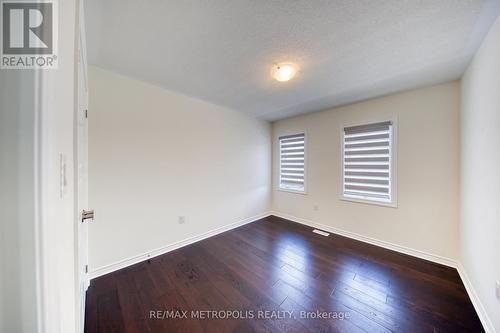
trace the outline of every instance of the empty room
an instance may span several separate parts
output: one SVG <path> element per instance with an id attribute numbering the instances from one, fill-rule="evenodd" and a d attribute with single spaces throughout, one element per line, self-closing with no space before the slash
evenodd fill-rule
<path id="1" fill-rule="evenodd" d="M 0 76 L 1 133 L 0 333 L 39 333 L 288 332 L 500 332 L 500 0 L 374 0 L 370 1 L 276 0 L 148 0 L 60 0 L 32 1 L 0 0 L 3 35 Z"/>

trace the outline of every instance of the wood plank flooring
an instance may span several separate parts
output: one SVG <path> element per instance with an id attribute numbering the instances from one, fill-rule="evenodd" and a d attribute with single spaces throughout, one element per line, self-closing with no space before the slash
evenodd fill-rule
<path id="1" fill-rule="evenodd" d="M 313 233 L 311 228 L 276 217 L 269 217 L 138 264 L 128 267 L 93 280 L 87 294 L 85 333 L 114 332 L 142 333 L 153 332 L 338 332 L 484 332 L 481 324 L 456 270 L 437 264 L 332 234 L 326 237 Z"/>

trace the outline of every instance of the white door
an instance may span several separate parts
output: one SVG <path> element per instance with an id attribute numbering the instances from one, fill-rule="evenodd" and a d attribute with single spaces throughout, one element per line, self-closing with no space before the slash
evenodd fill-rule
<path id="1" fill-rule="evenodd" d="M 89 285 L 88 270 L 88 224 L 93 220 L 93 211 L 89 209 L 88 204 L 88 79 L 85 38 L 85 33 L 83 15 L 83 5 L 80 8 L 80 23 L 78 53 L 78 113 L 76 117 L 77 139 L 76 150 L 77 148 L 77 180 L 78 238 L 78 260 L 80 299 L 80 332 L 84 331 L 85 302 L 86 291 Z"/>

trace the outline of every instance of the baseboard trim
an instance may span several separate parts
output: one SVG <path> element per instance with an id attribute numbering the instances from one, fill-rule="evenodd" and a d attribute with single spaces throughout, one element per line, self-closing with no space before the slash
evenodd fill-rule
<path id="1" fill-rule="evenodd" d="M 454 268 L 457 266 L 457 261 L 453 259 L 437 255 L 403 246 L 389 242 L 380 240 L 355 233 L 338 228 L 290 215 L 277 212 L 272 212 L 272 215 L 311 227 L 320 229 L 342 236 L 384 248 L 415 257 L 433 262 Z"/>
<path id="2" fill-rule="evenodd" d="M 219 234 L 256 221 L 262 219 L 271 215 L 271 212 L 267 212 L 219 227 L 198 235 L 190 237 L 185 239 L 135 256 L 121 260 L 111 264 L 92 270 L 89 274 L 89 280 L 93 279 L 146 260 L 169 252 Z"/>
<path id="3" fill-rule="evenodd" d="M 488 315 L 473 286 L 469 278 L 464 266 L 459 262 L 457 262 L 457 266 L 456 268 L 471 300 L 475 309 L 486 332 L 487 333 L 496 333 L 496 331 L 491 320 Z"/>

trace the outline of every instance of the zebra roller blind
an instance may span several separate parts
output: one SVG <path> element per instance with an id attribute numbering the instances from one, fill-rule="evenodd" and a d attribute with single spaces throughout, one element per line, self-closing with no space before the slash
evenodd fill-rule
<path id="1" fill-rule="evenodd" d="M 373 201 L 385 202 L 392 203 L 392 191 L 391 187 L 392 181 L 392 138 L 393 127 L 392 122 L 382 122 L 378 123 L 344 128 L 343 139 L 343 196 L 347 198 L 354 198 Z"/>
<path id="2" fill-rule="evenodd" d="M 305 134 L 300 134 L 279 137 L 280 151 L 280 179 L 279 188 L 284 189 L 303 192 L 305 188 Z"/>

